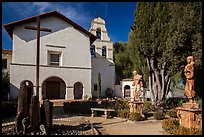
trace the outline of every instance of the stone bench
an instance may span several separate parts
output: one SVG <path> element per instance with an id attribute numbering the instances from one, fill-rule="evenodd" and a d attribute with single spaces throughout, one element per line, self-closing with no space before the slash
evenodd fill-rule
<path id="1" fill-rule="evenodd" d="M 99 108 L 91 108 L 92 115 L 91 116 L 91 117 L 95 117 L 97 115 L 97 111 L 103 111 L 105 115 L 105 118 L 108 119 L 110 114 L 110 112 L 114 112 L 116 110 L 111 109 Z"/>

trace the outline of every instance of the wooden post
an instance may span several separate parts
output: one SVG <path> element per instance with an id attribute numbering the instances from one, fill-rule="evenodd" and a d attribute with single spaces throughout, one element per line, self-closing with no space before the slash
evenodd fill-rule
<path id="1" fill-rule="evenodd" d="M 32 96 L 31 100 L 30 115 L 30 125 L 31 129 L 35 130 L 35 129 L 39 128 L 40 124 L 40 112 L 39 105 L 39 101 L 37 96 Z"/>
<path id="2" fill-rule="evenodd" d="M 40 16 L 37 16 L 37 27 L 27 26 L 25 26 L 25 29 L 28 29 L 37 31 L 37 48 L 36 63 L 36 95 L 39 99 L 39 66 L 40 60 L 39 62 L 40 58 L 40 31 L 51 32 L 53 31 L 50 29 L 44 28 L 40 28 Z"/>

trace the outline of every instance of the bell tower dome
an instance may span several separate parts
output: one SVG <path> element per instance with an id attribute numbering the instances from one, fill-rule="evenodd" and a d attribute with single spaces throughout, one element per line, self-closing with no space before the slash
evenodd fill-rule
<path id="1" fill-rule="evenodd" d="M 107 28 L 106 30 L 105 24 L 105 20 L 99 17 L 96 17 L 96 18 L 92 20 L 90 30 L 89 28 L 89 32 L 90 32 L 96 36 L 97 38 L 97 40 L 93 43 L 92 48 L 92 50 L 94 46 L 95 50 L 96 56 L 94 57 L 104 57 L 108 59 L 109 60 L 113 61 L 113 43 L 110 39 L 108 35 Z"/>

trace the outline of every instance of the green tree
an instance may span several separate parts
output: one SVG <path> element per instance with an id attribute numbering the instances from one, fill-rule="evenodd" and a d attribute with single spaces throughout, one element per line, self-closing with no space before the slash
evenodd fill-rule
<path id="1" fill-rule="evenodd" d="M 101 96 L 101 76 L 99 72 L 98 74 L 98 87 L 97 85 L 98 98 L 102 97 Z"/>
<path id="2" fill-rule="evenodd" d="M 139 68 L 143 67 L 143 72 L 146 69 L 148 73 L 146 73 L 148 78 L 149 89 L 152 94 L 152 99 L 153 103 L 158 102 L 164 100 L 169 92 L 171 77 L 175 75 L 178 72 L 183 70 L 186 63 L 186 57 L 190 55 L 194 55 L 196 60 L 195 66 L 199 68 L 203 65 L 201 64 L 202 56 L 202 43 L 201 45 L 202 37 L 201 18 L 202 8 L 202 4 L 198 3 L 160 2 L 139 2 L 137 5 L 135 15 L 135 21 L 129 36 L 129 42 L 132 47 L 132 56 L 131 58 L 137 63 Z M 145 61 L 146 65 L 143 64 Z"/>
<path id="3" fill-rule="evenodd" d="M 122 79 L 129 78 L 132 76 L 132 63 L 130 59 L 129 53 L 130 53 L 127 43 L 125 43 L 120 41 L 118 42 L 117 42 L 113 44 L 114 49 L 113 53 L 114 51 L 114 58 L 116 74 L 116 83 L 120 84 L 119 83 Z"/>

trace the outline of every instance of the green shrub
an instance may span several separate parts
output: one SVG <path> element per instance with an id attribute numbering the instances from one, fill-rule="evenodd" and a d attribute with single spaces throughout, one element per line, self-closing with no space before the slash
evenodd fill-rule
<path id="1" fill-rule="evenodd" d="M 135 121 L 143 121 L 144 119 L 143 115 L 142 117 L 140 113 L 133 112 L 129 114 L 129 119 Z"/>
<path id="2" fill-rule="evenodd" d="M 148 112 L 152 111 L 152 103 L 149 101 L 145 101 L 144 104 L 144 110 Z"/>
<path id="3" fill-rule="evenodd" d="M 175 118 L 177 118 L 177 110 L 176 109 L 172 109 L 167 112 L 167 113 L 170 117 Z"/>
<path id="4" fill-rule="evenodd" d="M 128 101 L 118 100 L 116 100 L 115 105 L 115 109 L 121 110 L 125 109 L 129 109 Z"/>
<path id="5" fill-rule="evenodd" d="M 145 118 L 152 117 L 153 115 L 153 113 L 151 112 L 144 111 L 144 114 Z"/>
<path id="6" fill-rule="evenodd" d="M 160 111 L 156 112 L 155 111 L 153 115 L 155 119 L 160 120 L 164 119 L 165 117 L 165 113 Z"/>
<path id="7" fill-rule="evenodd" d="M 1 110 L 2 114 L 1 112 L 2 115 L 0 115 L 4 118 L 5 117 L 15 116 L 17 112 L 17 104 L 18 106 L 17 102 L 2 102 L 2 106 Z"/>
<path id="8" fill-rule="evenodd" d="M 195 129 L 191 128 L 191 129 L 180 126 L 178 120 L 176 119 L 165 119 L 162 124 L 162 128 L 167 132 L 174 135 L 202 135 L 202 129 Z"/>
<path id="9" fill-rule="evenodd" d="M 121 110 L 117 111 L 118 117 L 124 118 L 128 118 L 129 116 L 129 112 L 130 114 L 129 110 L 125 109 L 123 110 Z"/>
<path id="10" fill-rule="evenodd" d="M 66 102 L 65 101 L 63 108 L 64 108 L 64 112 L 67 113 L 82 113 L 89 114 L 91 113 L 90 108 L 94 107 L 99 108 L 107 108 L 114 109 L 115 111 L 114 115 L 117 116 L 118 111 L 125 110 L 129 110 L 129 108 L 128 101 L 118 100 L 101 100 L 100 103 L 96 100 L 85 100 L 83 101 Z M 122 113 L 124 112 L 120 112 Z M 122 115 L 124 114 L 120 114 Z"/>
<path id="11" fill-rule="evenodd" d="M 173 98 L 168 98 L 165 102 L 165 108 L 169 109 L 174 108 L 179 106 L 183 106 L 181 105 L 189 100 L 187 98 L 175 97 L 171 97 Z"/>
<path id="12" fill-rule="evenodd" d="M 179 124 L 179 123 L 177 119 L 165 119 L 162 124 L 162 128 L 167 132 L 171 134 L 176 134 L 174 133 L 178 130 Z"/>
<path id="13" fill-rule="evenodd" d="M 199 104 L 199 108 L 202 108 L 202 99 L 198 99 L 197 103 Z"/>

